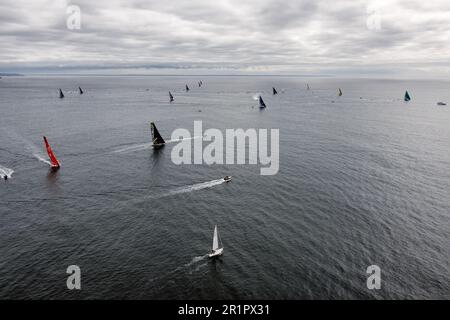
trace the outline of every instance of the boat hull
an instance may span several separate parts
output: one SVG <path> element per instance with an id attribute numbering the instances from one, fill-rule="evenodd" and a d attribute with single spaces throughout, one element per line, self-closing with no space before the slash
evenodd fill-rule
<path id="1" fill-rule="evenodd" d="M 216 250 L 214 251 L 216 252 L 208 254 L 209 258 L 213 258 L 219 256 L 223 254 L 223 248 L 221 248 Z"/>

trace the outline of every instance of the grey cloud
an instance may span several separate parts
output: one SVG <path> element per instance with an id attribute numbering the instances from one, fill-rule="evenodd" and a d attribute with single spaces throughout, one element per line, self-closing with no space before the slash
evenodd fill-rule
<path id="1" fill-rule="evenodd" d="M 177 1 L 111 0 L 54 2 L 46 0 L 36 0 L 31 3 L 23 0 L 0 0 L 0 39 L 2 46 L 0 53 L 0 71 L 20 69 L 39 70 L 114 69 L 123 68 L 169 70 L 199 69 L 206 70 L 223 69 L 248 71 L 261 69 L 276 72 L 302 73 L 306 69 L 320 74 L 331 71 L 339 73 L 374 73 L 375 69 L 388 71 L 387 64 L 394 63 L 405 73 L 416 72 L 417 68 L 410 68 L 411 64 L 427 64 L 426 71 L 448 77 L 448 67 L 450 24 L 450 6 L 446 0 L 434 0 L 425 2 L 417 0 L 387 0 L 372 2 L 360 0 L 330 1 L 323 0 L 313 1 L 239 0 L 215 1 L 203 0 Z M 82 29 L 73 31 L 66 29 L 66 6 L 72 3 L 78 5 L 82 11 Z M 376 6 L 381 22 L 381 30 L 369 30 L 366 23 L 373 10 L 367 10 L 371 6 Z"/>

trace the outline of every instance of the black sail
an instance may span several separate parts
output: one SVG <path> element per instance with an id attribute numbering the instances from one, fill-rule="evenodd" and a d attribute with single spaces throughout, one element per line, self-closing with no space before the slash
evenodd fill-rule
<path id="1" fill-rule="evenodd" d="M 153 146 L 158 147 L 164 145 L 165 143 L 164 139 L 162 138 L 155 125 L 152 121 L 151 123 L 151 127 L 152 139 Z"/>
<path id="2" fill-rule="evenodd" d="M 64 98 L 64 95 L 61 89 L 59 89 L 59 98 Z"/>
<path id="3" fill-rule="evenodd" d="M 173 96 L 169 90 L 169 94 L 170 102 L 173 102 L 174 100 Z"/>
<path id="4" fill-rule="evenodd" d="M 274 95 L 278 94 L 277 90 L 273 87 L 273 95 Z"/>
<path id="5" fill-rule="evenodd" d="M 84 93 L 82 89 L 80 88 L 82 87 L 78 87 L 79 89 L 79 93 L 82 94 Z"/>
<path id="6" fill-rule="evenodd" d="M 260 108 L 266 108 L 266 106 L 261 96 L 259 96 L 259 100 Z"/>
<path id="7" fill-rule="evenodd" d="M 405 101 L 410 101 L 411 99 L 411 98 L 407 90 L 405 93 L 404 100 Z"/>

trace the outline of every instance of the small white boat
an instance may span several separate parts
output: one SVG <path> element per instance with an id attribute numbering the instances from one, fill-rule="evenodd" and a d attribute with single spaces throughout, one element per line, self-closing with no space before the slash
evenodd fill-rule
<path id="1" fill-rule="evenodd" d="M 209 258 L 211 258 L 222 255 L 223 253 L 223 247 L 219 247 L 219 236 L 218 232 L 217 225 L 215 225 L 213 238 L 213 242 L 212 251 L 208 254 Z"/>
<path id="2" fill-rule="evenodd" d="M 225 182 L 230 182 L 232 179 L 232 177 L 230 176 L 225 176 L 224 179 Z"/>

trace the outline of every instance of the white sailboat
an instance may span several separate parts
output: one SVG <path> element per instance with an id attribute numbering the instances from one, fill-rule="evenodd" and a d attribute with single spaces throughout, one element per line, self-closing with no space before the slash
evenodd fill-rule
<path id="1" fill-rule="evenodd" d="M 223 251 L 223 247 L 219 247 L 219 236 L 218 232 L 217 225 L 215 225 L 213 239 L 212 251 L 210 252 L 209 257 L 211 258 L 222 255 Z"/>

